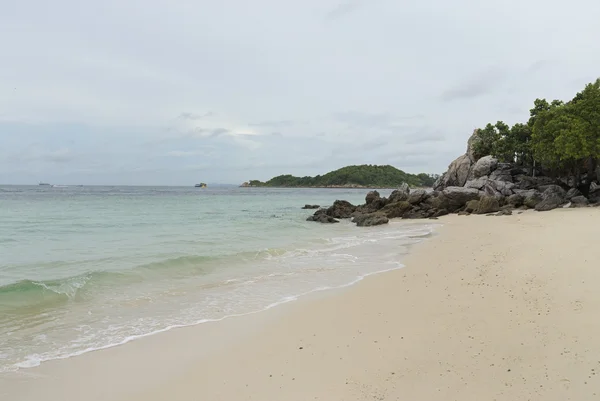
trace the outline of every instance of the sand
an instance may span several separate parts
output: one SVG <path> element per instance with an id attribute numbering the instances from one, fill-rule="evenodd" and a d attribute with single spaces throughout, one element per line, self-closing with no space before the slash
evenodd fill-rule
<path id="1" fill-rule="evenodd" d="M 0 399 L 12 400 L 125 400 L 129 401 L 228 400 L 290 401 L 303 400 L 396 400 L 419 401 L 448 400 L 546 400 L 600 400 L 600 208 L 585 208 L 497 217 L 475 216 L 448 216 L 439 220 L 443 225 L 438 235 L 414 247 L 404 261 L 406 268 L 369 277 L 350 288 L 320 294 L 253 315 L 172 331 L 64 361 L 49 362 L 22 375 L 0 378 Z"/>

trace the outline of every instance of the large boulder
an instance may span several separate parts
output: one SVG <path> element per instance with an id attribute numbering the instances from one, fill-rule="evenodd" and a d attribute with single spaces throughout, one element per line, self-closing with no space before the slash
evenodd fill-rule
<path id="1" fill-rule="evenodd" d="M 485 176 L 489 176 L 496 168 L 498 164 L 498 160 L 492 156 L 484 156 L 478 160 L 475 164 L 472 169 L 472 174 L 475 179 Z"/>
<path id="2" fill-rule="evenodd" d="M 359 226 L 372 226 L 386 224 L 390 221 L 385 215 L 378 213 L 371 213 L 369 214 L 365 214 L 354 217 L 352 221 L 355 222 Z"/>
<path id="3" fill-rule="evenodd" d="M 588 197 L 589 202 L 593 204 L 595 204 L 600 203 L 600 186 L 592 186 L 594 187 L 590 187 L 590 191 Z"/>
<path id="4" fill-rule="evenodd" d="M 558 185 L 549 185 L 542 194 L 542 201 L 536 204 L 535 209 L 537 211 L 548 211 L 559 207 L 567 202 L 565 197 L 567 192 Z"/>
<path id="5" fill-rule="evenodd" d="M 571 205 L 571 207 L 575 208 L 578 207 L 585 207 L 589 205 L 589 203 L 588 199 L 583 196 L 579 195 L 581 196 L 576 196 L 570 199 Z"/>
<path id="6" fill-rule="evenodd" d="M 466 154 L 459 157 L 452 162 L 437 184 L 435 188 L 440 190 L 445 188 L 454 186 L 461 187 L 467 182 L 473 162 Z"/>
<path id="7" fill-rule="evenodd" d="M 372 203 L 374 201 L 381 198 L 379 192 L 375 190 L 375 191 L 369 191 L 365 198 L 365 203 L 368 205 Z"/>
<path id="8" fill-rule="evenodd" d="M 403 183 L 400 187 L 392 192 L 389 197 L 389 203 L 393 203 L 408 200 L 410 192 L 410 190 L 409 186 L 405 183 Z"/>
<path id="9" fill-rule="evenodd" d="M 468 213 L 468 214 L 476 212 L 479 208 L 479 200 L 472 200 L 468 202 L 467 203 L 465 207 L 464 212 Z"/>
<path id="10" fill-rule="evenodd" d="M 479 205 L 475 213 L 480 214 L 484 214 L 496 212 L 500 211 L 500 205 L 497 197 L 493 196 L 483 195 L 479 201 Z"/>
<path id="11" fill-rule="evenodd" d="M 326 210 L 326 215 L 336 218 L 350 218 L 357 208 L 349 202 L 344 200 L 336 200 L 333 205 Z"/>
<path id="12" fill-rule="evenodd" d="M 478 200 L 480 197 L 480 191 L 476 189 L 471 188 L 457 187 L 448 187 L 442 191 L 439 197 L 441 202 L 438 206 L 439 209 L 444 208 L 448 209 L 451 212 L 455 211 L 461 208 L 466 205 L 466 203 L 472 200 Z"/>
<path id="13" fill-rule="evenodd" d="M 576 197 L 582 196 L 582 193 L 576 188 L 572 188 L 567 191 L 566 196 L 565 196 L 567 200 L 570 200 Z"/>
<path id="14" fill-rule="evenodd" d="M 332 217 L 327 215 L 327 213 L 326 209 L 319 209 L 311 216 L 310 216 L 305 220 L 310 221 L 311 221 L 323 223 L 338 223 L 339 221 Z"/>
<path id="15" fill-rule="evenodd" d="M 513 194 L 509 196 L 508 196 L 506 200 L 506 203 L 512 207 L 515 208 L 521 207 L 524 203 L 524 196 L 521 194 Z"/>
<path id="16" fill-rule="evenodd" d="M 535 190 L 529 190 L 522 194 L 524 198 L 523 204 L 528 208 L 535 208 L 537 204 L 541 202 L 543 200 L 542 195 L 539 191 Z"/>
<path id="17" fill-rule="evenodd" d="M 390 218 L 396 218 L 403 217 L 405 213 L 412 209 L 412 205 L 406 201 L 399 201 L 401 202 L 389 203 L 380 210 L 381 214 L 382 212 L 386 217 Z"/>
<path id="18" fill-rule="evenodd" d="M 513 182 L 513 178 L 512 174 L 513 166 L 509 163 L 498 163 L 494 171 L 490 172 L 489 179 L 491 180 L 509 182 Z"/>
<path id="19" fill-rule="evenodd" d="M 429 195 L 427 191 L 423 189 L 418 189 L 411 191 L 408 197 L 408 202 L 413 205 L 418 204 L 424 201 Z"/>

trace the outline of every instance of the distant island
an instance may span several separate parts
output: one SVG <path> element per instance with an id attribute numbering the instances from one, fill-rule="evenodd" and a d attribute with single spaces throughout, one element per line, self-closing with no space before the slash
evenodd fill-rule
<path id="1" fill-rule="evenodd" d="M 329 188 L 395 188 L 405 183 L 413 187 L 431 187 L 439 176 L 435 174 L 410 174 L 389 165 L 353 165 L 341 168 L 323 175 L 298 177 L 291 175 L 280 175 L 272 178 L 265 182 L 257 180 L 251 180 L 242 184 L 241 187 L 298 187 Z"/>

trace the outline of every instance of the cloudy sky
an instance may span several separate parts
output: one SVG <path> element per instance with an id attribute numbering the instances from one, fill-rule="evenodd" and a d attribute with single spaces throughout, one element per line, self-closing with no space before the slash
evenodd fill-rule
<path id="1" fill-rule="evenodd" d="M 511 123 L 526 120 L 530 106 L 536 97 L 569 99 L 588 82 L 600 77 L 599 0 L 452 0 L 177 0 L 100 0 L 0 0 L 0 184 L 49 182 L 67 184 L 157 184 L 190 185 L 197 182 L 234 183 L 281 174 L 313 175 L 351 164 L 390 164 L 409 172 L 442 172 L 453 158 L 464 152 L 466 140 L 474 128 L 499 119 Z"/>

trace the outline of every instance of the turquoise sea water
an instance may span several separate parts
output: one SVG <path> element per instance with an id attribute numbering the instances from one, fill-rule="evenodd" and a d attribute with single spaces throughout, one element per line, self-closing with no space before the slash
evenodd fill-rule
<path id="1" fill-rule="evenodd" d="M 35 366 L 44 361 L 71 356 L 124 343 L 133 339 L 173 328 L 264 310 L 314 291 L 350 285 L 367 275 L 400 267 L 400 261 L 408 246 L 430 235 L 431 225 L 396 222 L 384 227 L 358 228 L 348 222 L 332 225 L 322 225 L 304 220 L 312 212 L 300 209 L 305 203 L 328 205 L 338 198 L 361 204 L 368 190 L 307 189 L 132 187 L 40 187 L 0 186 L 0 373 Z"/>

